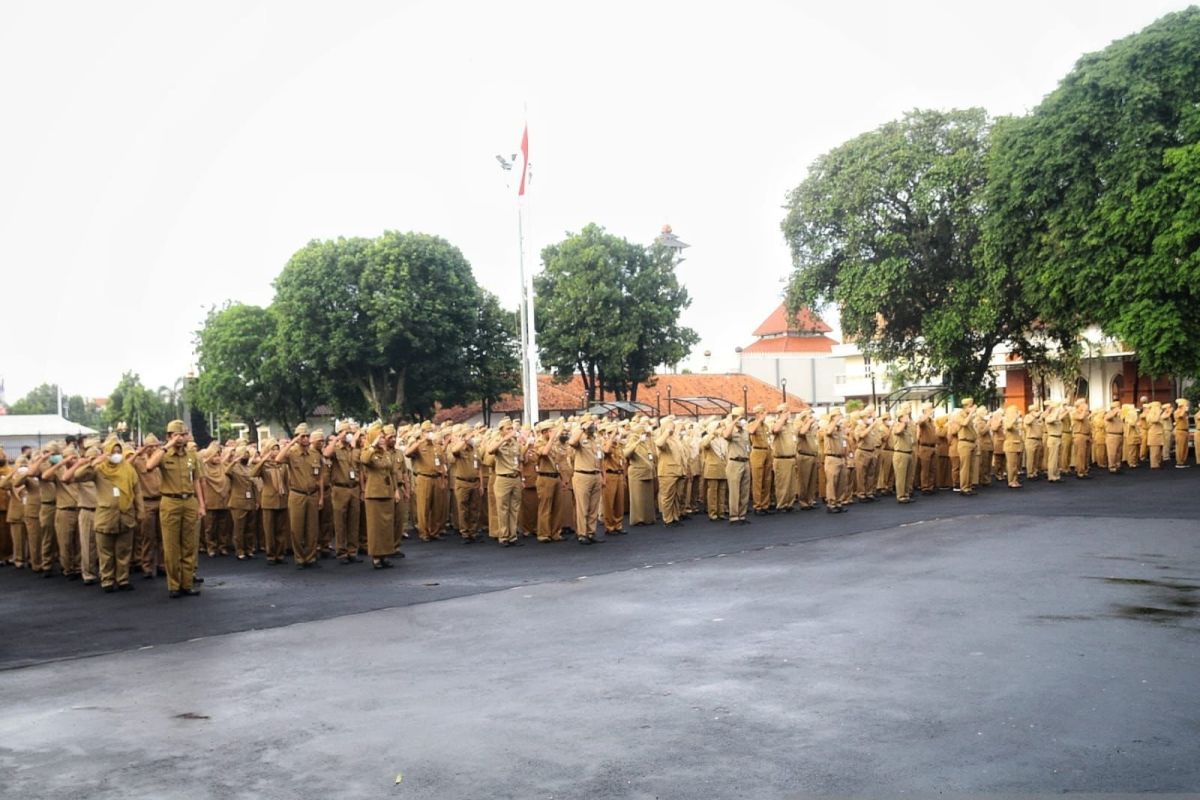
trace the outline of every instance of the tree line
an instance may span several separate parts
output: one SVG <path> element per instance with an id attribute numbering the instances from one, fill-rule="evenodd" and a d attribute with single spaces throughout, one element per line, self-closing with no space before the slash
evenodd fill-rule
<path id="1" fill-rule="evenodd" d="M 898 364 L 910 379 L 940 378 L 956 395 L 994 392 L 989 364 L 1000 345 L 1008 345 L 1036 371 L 1070 374 L 1079 356 L 1079 333 L 1093 324 L 1137 353 L 1140 375 L 1200 376 L 1200 32 L 1200 8 L 1189 7 L 1080 60 L 1053 92 L 1026 116 L 992 118 L 982 109 L 916 110 L 836 147 L 813 162 L 805 179 L 789 194 L 782 227 L 795 266 L 788 290 L 789 306 L 836 304 L 844 334 L 855 339 L 869 357 Z"/>

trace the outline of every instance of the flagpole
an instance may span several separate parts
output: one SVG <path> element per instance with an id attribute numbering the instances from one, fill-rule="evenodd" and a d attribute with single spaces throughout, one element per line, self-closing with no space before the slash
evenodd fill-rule
<path id="1" fill-rule="evenodd" d="M 529 173 L 529 147 L 528 126 L 526 122 L 523 132 L 521 143 L 522 160 L 518 196 L 519 275 L 521 284 L 521 331 L 524 420 L 526 424 L 535 425 L 539 420 L 539 411 L 537 375 L 537 358 L 534 313 L 532 271 L 527 274 L 525 268 L 524 226 L 525 194 Z"/>

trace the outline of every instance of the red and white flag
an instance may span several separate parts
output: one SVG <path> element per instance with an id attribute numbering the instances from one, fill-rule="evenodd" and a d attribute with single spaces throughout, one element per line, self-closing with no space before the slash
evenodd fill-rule
<path id="1" fill-rule="evenodd" d="M 520 147 L 522 159 L 520 180 L 519 185 L 519 196 L 524 196 L 526 191 L 527 180 L 529 172 L 529 148 L 528 125 L 526 124 L 523 133 Z"/>

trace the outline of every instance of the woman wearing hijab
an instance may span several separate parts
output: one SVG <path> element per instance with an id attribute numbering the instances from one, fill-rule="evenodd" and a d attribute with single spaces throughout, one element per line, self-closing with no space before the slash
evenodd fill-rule
<path id="1" fill-rule="evenodd" d="M 366 446 L 362 448 L 360 457 L 365 477 L 365 510 L 368 554 L 371 558 L 374 569 L 385 569 L 393 566 L 389 559 L 395 550 L 394 516 L 395 504 L 400 497 L 397 487 L 395 459 L 400 457 L 397 451 L 389 450 L 381 425 L 371 425 L 366 432 Z"/>
<path id="2" fill-rule="evenodd" d="M 205 537 L 207 553 L 210 558 L 215 557 L 218 553 L 223 556 L 229 554 L 230 534 L 232 526 L 229 509 L 230 483 L 222 458 L 222 448 L 215 440 L 209 447 L 200 452 L 202 479 L 204 487 L 207 513 L 204 519 Z"/>
<path id="3" fill-rule="evenodd" d="M 248 465 L 250 459 L 247 445 L 239 445 L 230 452 L 224 468 L 230 482 L 229 507 L 233 525 L 233 541 L 237 560 L 255 559 L 253 542 L 247 540 L 248 523 L 255 509 L 255 491 Z"/>
<path id="4" fill-rule="evenodd" d="M 267 438 L 262 443 L 261 450 L 249 460 L 250 477 L 262 480 L 261 498 L 263 542 L 269 566 L 283 564 L 288 537 L 287 518 L 287 496 L 286 467 L 274 460 L 280 446 L 275 439 Z"/>
<path id="5" fill-rule="evenodd" d="M 88 462 L 71 477 L 75 480 L 94 479 L 96 487 L 96 506 L 94 525 L 101 586 L 104 592 L 131 591 L 135 588 L 130 582 L 130 569 L 134 530 L 143 512 L 143 503 L 137 471 L 126 458 L 120 440 L 113 438 L 102 445 L 100 454 Z"/>

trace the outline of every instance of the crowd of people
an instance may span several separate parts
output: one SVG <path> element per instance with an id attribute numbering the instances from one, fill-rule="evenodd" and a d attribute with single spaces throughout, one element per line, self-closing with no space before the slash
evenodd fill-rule
<path id="1" fill-rule="evenodd" d="M 831 514 L 890 495 L 903 504 L 947 489 L 967 498 L 996 481 L 1018 490 L 1028 480 L 1088 479 L 1093 467 L 1114 472 L 1141 467 L 1188 466 L 1191 418 L 1188 401 L 1119 404 L 1093 411 L 1083 399 L 988 410 L 967 399 L 951 411 L 937 411 L 931 403 L 900 405 L 890 412 L 870 406 L 854 412 L 733 407 L 723 418 L 689 420 L 638 416 L 623 420 L 580 415 L 522 426 L 505 417 L 496 426 L 422 423 L 403 426 L 338 421 L 329 435 L 300 424 L 289 439 L 215 442 L 199 449 L 181 420 L 169 422 L 163 442 L 151 433 L 138 445 L 115 436 L 49 443 L 39 449 L 25 448 L 13 462 L 0 450 L 0 562 L 50 578 L 59 575 L 111 592 L 132 590 L 135 572 L 147 579 L 165 575 L 169 598 L 199 595 L 197 565 L 202 555 L 284 564 L 289 557 L 298 569 L 318 568 L 324 558 L 349 566 L 368 556 L 374 569 L 392 568 L 404 539 L 437 540 L 452 532 L 468 545 L 492 539 L 501 547 L 574 540 L 585 546 L 627 533 L 626 528 L 661 524 L 671 529 L 698 514 L 734 525 L 749 524 L 750 516 L 815 510 L 820 503 Z"/>

